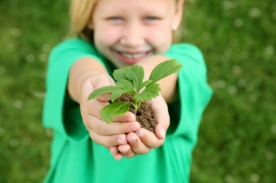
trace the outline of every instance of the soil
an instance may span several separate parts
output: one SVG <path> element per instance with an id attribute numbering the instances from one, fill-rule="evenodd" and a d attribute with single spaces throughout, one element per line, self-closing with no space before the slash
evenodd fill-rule
<path id="1" fill-rule="evenodd" d="M 146 102 L 142 102 L 138 110 L 137 111 L 136 116 L 136 120 L 140 123 L 141 127 L 146 129 L 154 133 L 155 126 L 157 125 L 157 121 L 155 117 L 154 116 L 153 112 L 150 107 Z M 122 101 L 133 102 L 133 98 L 129 95 L 125 94 L 123 95 L 117 99 L 115 100 L 118 101 Z M 129 111 L 135 114 L 135 111 L 133 106 L 131 106 Z"/>

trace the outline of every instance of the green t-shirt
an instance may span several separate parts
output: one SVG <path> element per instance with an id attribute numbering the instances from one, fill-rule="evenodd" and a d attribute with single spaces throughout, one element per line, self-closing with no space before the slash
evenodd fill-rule
<path id="1" fill-rule="evenodd" d="M 197 133 L 202 114 L 211 97 L 212 91 L 207 83 L 206 68 L 203 57 L 199 49 L 192 45 L 186 44 L 180 44 L 172 45 L 165 56 L 176 59 L 184 66 L 178 74 L 179 92 L 179 101 L 173 104 L 169 104 L 169 110 L 171 118 L 171 124 L 168 130 L 165 142 L 161 147 L 153 149 L 147 154 L 134 157 L 129 159 L 125 158 L 119 161 L 115 160 L 106 148 L 92 141 L 85 127 L 82 122 L 79 105 L 68 98 L 67 89 L 67 85 L 69 70 L 73 63 L 79 59 L 85 57 L 90 57 L 95 59 L 104 65 L 110 74 L 113 72 L 114 66 L 108 61 L 96 50 L 94 46 L 79 38 L 63 41 L 53 49 L 50 56 L 46 85 L 47 90 L 43 114 L 43 123 L 46 128 L 51 128 L 54 134 L 51 149 L 51 154 L 50 169 L 44 181 L 46 183 L 120 183 L 185 183 L 189 182 L 189 175 L 191 163 L 191 154 L 197 140 Z"/>

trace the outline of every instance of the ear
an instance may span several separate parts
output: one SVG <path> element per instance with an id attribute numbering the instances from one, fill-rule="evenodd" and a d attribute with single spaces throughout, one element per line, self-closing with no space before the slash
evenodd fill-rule
<path id="1" fill-rule="evenodd" d="M 184 1 L 185 0 L 178 0 L 176 6 L 176 10 L 173 20 L 172 25 L 172 29 L 175 30 L 178 28 L 181 22 L 183 13 Z"/>

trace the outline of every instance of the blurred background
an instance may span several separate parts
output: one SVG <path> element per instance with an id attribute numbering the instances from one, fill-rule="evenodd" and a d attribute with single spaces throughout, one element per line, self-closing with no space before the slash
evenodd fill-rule
<path id="1" fill-rule="evenodd" d="M 204 54 L 208 70 L 208 80 L 215 93 L 204 114 L 199 131 L 198 143 L 194 151 L 193 162 L 191 172 L 191 183 L 248 183 L 252 182 L 269 183 L 276 183 L 276 38 L 276 0 L 255 1 L 226 0 L 222 1 L 208 0 L 186 0 L 182 41 L 198 46 Z M 52 136 L 51 131 L 43 128 L 41 119 L 43 102 L 45 94 L 45 82 L 49 52 L 54 46 L 64 39 L 68 31 L 68 1 L 64 0 L 54 1 L 42 0 L 38 1 L 28 0 L 0 0 L 0 119 L 0 183 L 14 183 L 18 182 L 33 183 L 42 181 L 49 167 L 50 147 Z"/>

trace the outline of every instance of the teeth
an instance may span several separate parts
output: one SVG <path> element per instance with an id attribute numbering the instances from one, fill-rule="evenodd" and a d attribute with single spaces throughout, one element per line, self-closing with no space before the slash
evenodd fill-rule
<path id="1" fill-rule="evenodd" d="M 126 57 L 131 59 L 135 59 L 140 57 L 146 54 L 146 52 L 137 53 L 135 54 L 125 53 L 121 52 L 122 55 Z"/>

